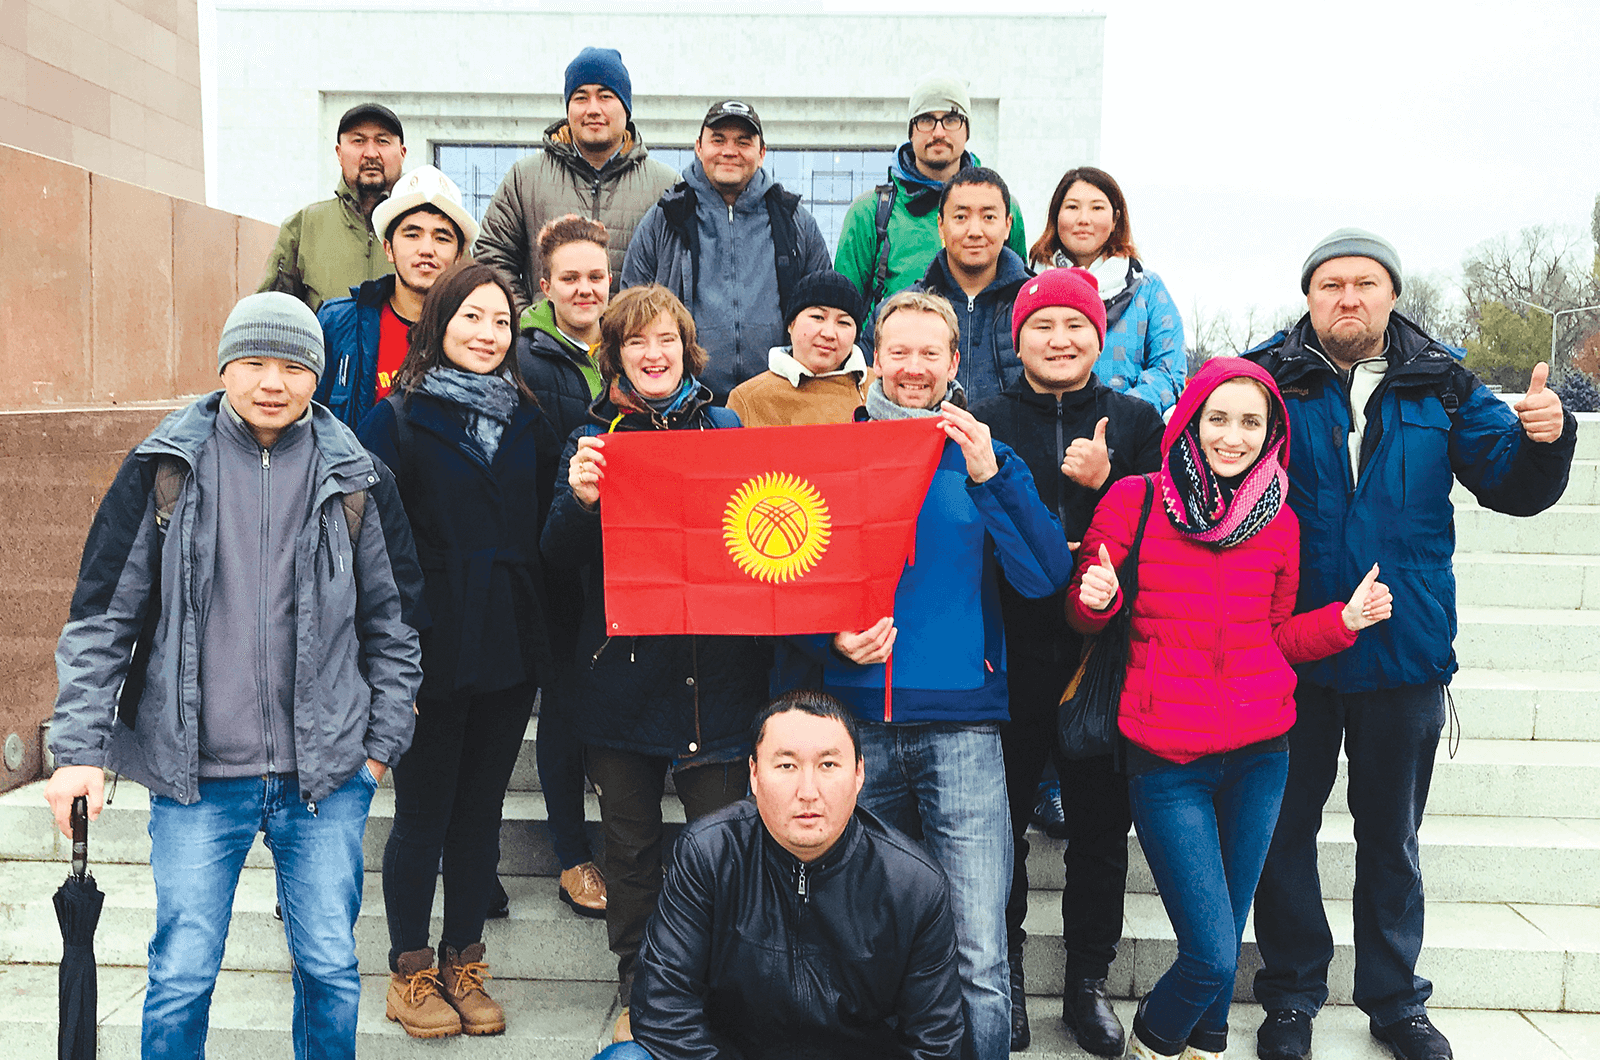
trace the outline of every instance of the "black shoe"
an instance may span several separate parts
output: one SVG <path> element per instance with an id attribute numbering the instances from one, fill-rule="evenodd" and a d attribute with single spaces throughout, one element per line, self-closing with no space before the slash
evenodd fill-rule
<path id="1" fill-rule="evenodd" d="M 1030 818 L 1031 822 L 1048 836 L 1057 839 L 1065 839 L 1067 835 L 1059 783 L 1041 784 L 1038 790 L 1037 801 Z"/>
<path id="2" fill-rule="evenodd" d="M 1106 980 L 1102 978 L 1068 983 L 1063 1000 L 1063 1022 L 1074 1035 L 1080 1047 L 1090 1053 L 1100 1056 L 1114 1057 L 1123 1054 L 1126 1042 L 1124 1029 L 1106 996 Z"/>
<path id="3" fill-rule="evenodd" d="M 495 889 L 491 896 L 491 900 L 485 916 L 489 919 L 503 919 L 509 917 L 509 897 L 497 875 L 495 881 Z"/>
<path id="4" fill-rule="evenodd" d="M 1267 1010 L 1257 1033 L 1257 1056 L 1262 1060 L 1306 1060 L 1311 1055 L 1312 1019 L 1310 1014 L 1291 1009 Z"/>
<path id="5" fill-rule="evenodd" d="M 1026 1051 L 1031 1041 L 1031 1036 L 1026 1006 L 1023 954 L 1022 949 L 1008 953 L 1010 976 L 1011 1022 L 1011 1052 Z"/>
<path id="6" fill-rule="evenodd" d="M 1449 1042 L 1433 1025 L 1426 1013 L 1421 1013 L 1381 1027 L 1374 1023 L 1369 1024 L 1371 1035 L 1380 1042 L 1386 1045 L 1398 1060 L 1452 1060 L 1453 1054 Z"/>

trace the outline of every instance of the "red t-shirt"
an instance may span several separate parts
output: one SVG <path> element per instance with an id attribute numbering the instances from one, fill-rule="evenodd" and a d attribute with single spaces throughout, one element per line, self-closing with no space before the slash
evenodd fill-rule
<path id="1" fill-rule="evenodd" d="M 405 358 L 409 345 L 409 330 L 413 323 L 400 318 L 387 301 L 381 313 L 374 403 L 383 400 L 393 388 L 394 379 Z"/>

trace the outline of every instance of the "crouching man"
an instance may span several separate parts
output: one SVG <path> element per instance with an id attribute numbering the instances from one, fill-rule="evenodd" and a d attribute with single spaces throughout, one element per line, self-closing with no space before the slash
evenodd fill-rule
<path id="1" fill-rule="evenodd" d="M 918 845 L 855 804 L 865 777 L 856 721 L 841 703 L 822 692 L 786 692 L 761 711 L 753 722 L 749 785 L 755 796 L 688 825 L 678 842 L 641 949 L 631 1008 L 634 1040 L 608 1048 L 605 1060 L 659 1060 L 711 1056 L 822 1056 L 845 1059 L 958 1057 L 964 1033 L 954 925 L 944 874 Z"/>
<path id="2" fill-rule="evenodd" d="M 294 974 L 293 1044 L 296 1058 L 354 1058 L 359 987 L 353 930 L 363 891 L 362 841 L 372 793 L 412 739 L 414 697 L 421 680 L 418 636 L 402 619 L 402 599 L 415 600 L 421 586 L 410 533 L 390 474 L 327 409 L 310 401 L 324 363 L 323 332 L 308 307 L 286 294 L 270 292 L 243 298 L 224 324 L 218 355 L 222 389 L 169 416 L 126 459 L 95 514 L 57 656 L 60 687 L 50 738 L 58 766 L 44 793 L 64 833 L 74 798 L 87 795 L 91 820 L 103 806 L 103 769 L 115 770 L 150 789 L 151 858 L 158 902 L 143 1015 L 142 1056 L 204 1056 L 212 991 L 219 971 L 241 867 L 258 831 L 271 851 Z"/>

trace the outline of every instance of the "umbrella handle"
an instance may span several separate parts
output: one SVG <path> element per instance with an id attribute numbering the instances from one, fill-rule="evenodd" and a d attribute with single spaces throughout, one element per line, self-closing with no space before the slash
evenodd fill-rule
<path id="1" fill-rule="evenodd" d="M 71 812 L 72 842 L 72 852 L 71 871 L 76 876 L 81 877 L 87 875 L 87 841 L 88 813 L 86 796 L 80 795 L 73 800 Z"/>

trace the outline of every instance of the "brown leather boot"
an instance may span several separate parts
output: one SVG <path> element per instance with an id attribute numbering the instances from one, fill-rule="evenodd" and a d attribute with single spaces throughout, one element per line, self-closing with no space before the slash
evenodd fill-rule
<path id="1" fill-rule="evenodd" d="M 488 995 L 483 985 L 488 976 L 484 943 L 477 942 L 460 951 L 446 945 L 441 956 L 439 972 L 443 996 L 459 1015 L 462 1032 L 468 1035 L 489 1035 L 505 1032 L 505 1022 L 503 1008 Z"/>
<path id="2" fill-rule="evenodd" d="M 440 994 L 438 972 L 434 967 L 434 951 L 430 948 L 402 953 L 397 960 L 398 970 L 393 972 L 386 1000 L 386 1014 L 388 1019 L 399 1023 L 409 1036 L 420 1038 L 436 1038 L 458 1035 L 462 1029 L 461 1020 L 456 1011 Z"/>

